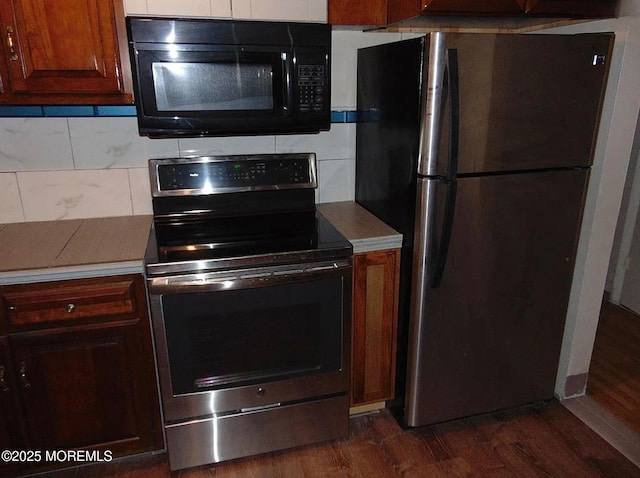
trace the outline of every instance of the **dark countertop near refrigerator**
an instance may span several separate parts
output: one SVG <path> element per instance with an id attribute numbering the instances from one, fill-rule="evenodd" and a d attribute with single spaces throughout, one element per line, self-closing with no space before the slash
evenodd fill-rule
<path id="1" fill-rule="evenodd" d="M 151 215 L 0 224 L 0 284 L 13 284 L 143 272 L 143 259 L 152 219 Z M 355 253 L 401 247 L 402 236 L 353 201 L 319 204 L 318 209 L 353 245 Z"/>

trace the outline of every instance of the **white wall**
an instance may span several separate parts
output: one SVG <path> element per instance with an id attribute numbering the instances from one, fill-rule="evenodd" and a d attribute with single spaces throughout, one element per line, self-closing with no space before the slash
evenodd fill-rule
<path id="1" fill-rule="evenodd" d="M 614 31 L 616 35 L 614 53 L 601 124 L 586 202 L 574 276 L 556 386 L 556 395 L 561 398 L 583 394 L 585 389 L 614 235 L 628 166 L 631 154 L 638 112 L 640 107 L 640 17 L 633 16 L 611 20 L 594 22 L 553 30 L 557 32 L 583 32 Z"/>

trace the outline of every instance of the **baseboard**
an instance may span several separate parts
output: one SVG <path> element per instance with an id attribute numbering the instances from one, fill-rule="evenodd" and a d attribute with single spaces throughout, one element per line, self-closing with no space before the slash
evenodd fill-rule
<path id="1" fill-rule="evenodd" d="M 585 396 L 564 400 L 560 402 L 564 407 L 577 417 L 634 464 L 640 468 L 640 434 L 603 407 L 594 399 L 585 395 Z"/>

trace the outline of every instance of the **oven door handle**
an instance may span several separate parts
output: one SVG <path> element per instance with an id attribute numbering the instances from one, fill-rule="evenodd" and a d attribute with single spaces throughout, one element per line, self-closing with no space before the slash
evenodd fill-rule
<path id="1" fill-rule="evenodd" d="M 350 260 L 323 263 L 290 265 L 285 267 L 269 267 L 217 272 L 211 272 L 196 274 L 184 274 L 172 276 L 154 277 L 147 277 L 147 285 L 151 294 L 219 291 L 260 287 L 277 285 L 351 273 L 352 265 Z"/>

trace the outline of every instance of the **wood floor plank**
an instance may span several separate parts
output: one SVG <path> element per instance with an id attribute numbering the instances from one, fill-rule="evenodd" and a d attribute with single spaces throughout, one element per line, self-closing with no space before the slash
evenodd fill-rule
<path id="1" fill-rule="evenodd" d="M 640 432 L 640 317 L 623 308 L 604 301 L 602 307 L 591 364 L 587 389 L 587 394 L 626 423 L 635 430 Z"/>

